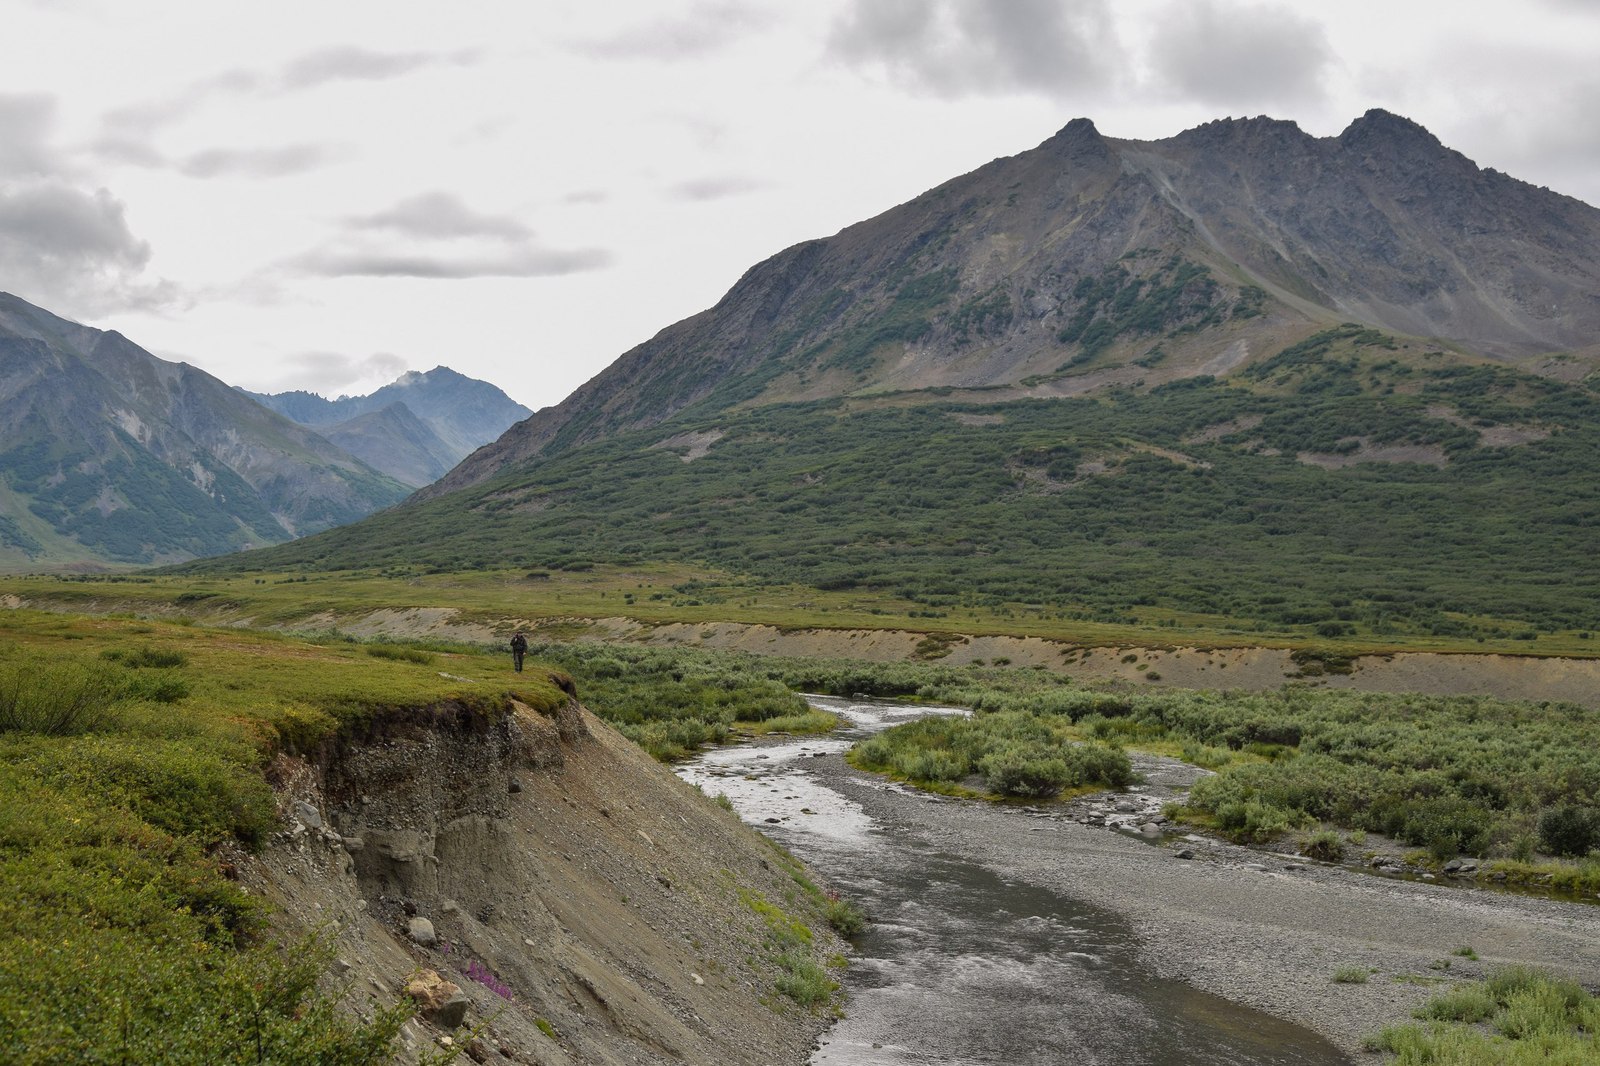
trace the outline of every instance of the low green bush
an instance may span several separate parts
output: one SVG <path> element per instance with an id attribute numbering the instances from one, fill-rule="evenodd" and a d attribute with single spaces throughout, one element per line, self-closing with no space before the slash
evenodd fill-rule
<path id="1" fill-rule="evenodd" d="M 1303 856 L 1325 862 L 1338 862 L 1344 857 L 1345 841 L 1338 832 L 1331 830 L 1319 830 L 1312 833 L 1301 843 L 1300 852 Z"/>
<path id="2" fill-rule="evenodd" d="M 367 646 L 367 654 L 375 658 L 426 665 L 433 663 L 435 659 L 433 655 L 421 649 L 383 644 L 376 644 Z"/>
<path id="3" fill-rule="evenodd" d="M 1414 1013 L 1428 1026 L 1410 1025 L 1389 1028 L 1365 1040 L 1367 1050 L 1389 1052 L 1397 1066 L 1525 1066 L 1580 1066 L 1597 1061 L 1596 1033 L 1600 1031 L 1600 1002 L 1575 983 L 1528 968 L 1514 968 L 1497 972 L 1482 984 L 1462 985 L 1426 1003 Z"/>
<path id="4" fill-rule="evenodd" d="M 36 655 L 25 655 L 8 662 L 0 663 L 0 733 L 30 733 L 51 736 L 69 736 L 109 728 L 116 720 L 114 705 L 120 696 L 116 677 L 88 663 L 68 658 L 48 658 Z"/>
<path id="5" fill-rule="evenodd" d="M 1561 856 L 1583 856 L 1600 846 L 1600 809 L 1566 803 L 1544 812 L 1538 822 L 1539 843 L 1551 854 Z"/>

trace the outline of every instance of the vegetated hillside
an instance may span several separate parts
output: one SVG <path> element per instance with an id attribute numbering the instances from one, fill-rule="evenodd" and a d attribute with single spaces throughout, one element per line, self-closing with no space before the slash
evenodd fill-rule
<path id="1" fill-rule="evenodd" d="M 1461 350 L 1521 363 L 1570 380 L 1592 370 L 1600 327 L 1600 210 L 1478 166 L 1406 119 L 1372 110 L 1336 137 L 1314 138 L 1290 123 L 1263 118 L 1214 122 L 1155 143 L 1108 139 L 1080 118 L 1032 151 L 1000 159 L 834 236 L 793 246 L 748 271 L 716 307 L 667 328 L 627 354 L 563 402 L 520 424 L 422 494 L 431 497 L 487 479 L 508 466 L 688 412 L 704 414 L 764 403 L 935 389 L 988 389 L 988 399 L 1074 395 L 1141 381 L 1151 387 L 1188 376 L 1228 374 L 1330 325 L 1351 321 L 1397 334 L 1440 339 Z"/>
<path id="2" fill-rule="evenodd" d="M 333 401 L 307 391 L 248 395 L 293 420 L 314 428 L 372 466 L 410 486 L 418 488 L 437 479 L 475 449 L 494 441 L 509 427 L 533 413 L 497 387 L 442 366 L 425 373 L 407 372 L 394 382 L 366 396 L 342 396 Z"/>
<path id="3" fill-rule="evenodd" d="M 154 357 L 120 335 L 71 323 L 8 294 L 0 294 L 0 566 L 16 567 L 79 562 L 169 562 L 281 541 L 361 517 L 404 497 L 405 487 L 200 370 Z"/>
<path id="4" fill-rule="evenodd" d="M 1270 119 L 1215 123 L 1159 143 L 1111 142 L 1079 120 L 1036 150 L 985 167 L 830 239 L 794 247 L 749 272 L 716 308 L 665 330 L 557 406 L 524 421 L 393 515 L 227 567 L 421 567 L 441 570 L 671 559 L 705 564 L 748 580 L 895 593 L 941 615 L 985 606 L 1051 617 L 1155 625 L 1177 621 L 1268 634 L 1380 637 L 1395 633 L 1523 636 L 1600 626 L 1600 579 L 1591 560 L 1600 504 L 1591 458 L 1600 442 L 1600 400 L 1591 366 L 1600 324 L 1600 210 L 1476 167 L 1404 119 L 1373 111 L 1336 138 L 1317 139 Z M 1450 340 L 1423 340 L 1402 331 L 1423 328 Z"/>
<path id="5" fill-rule="evenodd" d="M 996 607 L 1027 615 L 1159 625 L 1175 619 L 1267 635 L 1378 636 L 1400 633 L 1535 637 L 1539 631 L 1600 629 L 1600 576 L 1592 562 L 1600 505 L 1592 458 L 1600 446 L 1600 397 L 1594 391 L 1349 325 L 1328 330 L 1253 364 L 1230 382 L 1203 375 L 1152 389 L 1119 388 L 1098 396 L 979 404 L 952 400 L 904 405 L 897 397 L 772 405 L 661 426 L 578 447 L 469 489 L 265 552 L 205 562 L 204 569 L 569 567 L 648 560 L 689 560 L 709 564 L 746 580 L 899 593 L 939 616 Z"/>

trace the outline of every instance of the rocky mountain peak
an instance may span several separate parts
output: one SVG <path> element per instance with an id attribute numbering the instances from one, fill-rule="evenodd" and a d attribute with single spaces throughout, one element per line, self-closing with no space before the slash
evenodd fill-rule
<path id="1" fill-rule="evenodd" d="M 1427 168 L 1449 167 L 1476 173 L 1477 166 L 1464 156 L 1448 148 L 1423 126 L 1409 119 L 1381 109 L 1371 109 L 1353 122 L 1339 135 L 1336 142 L 1340 152 L 1360 161 L 1368 170 L 1404 174 Z"/>
<path id="2" fill-rule="evenodd" d="M 1072 163 L 1083 164 L 1112 161 L 1112 148 L 1090 118 L 1080 117 L 1072 120 L 1041 146 L 1060 155 Z"/>
<path id="3" fill-rule="evenodd" d="M 1264 116 L 1214 119 L 1183 132 L 1172 139 L 1176 143 L 1210 150 L 1231 151 L 1242 147 L 1247 151 L 1251 146 L 1286 141 L 1308 141 L 1313 139 L 1292 120 L 1282 120 Z"/>

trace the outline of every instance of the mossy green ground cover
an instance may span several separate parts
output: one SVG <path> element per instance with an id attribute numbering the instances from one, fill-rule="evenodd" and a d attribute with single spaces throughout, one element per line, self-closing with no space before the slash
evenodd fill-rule
<path id="1" fill-rule="evenodd" d="M 11 612 L 0 613 L 0 988 L 0 1061 L 20 1063 L 275 1061 L 357 1063 L 380 1061 L 403 1014 L 397 1009 L 361 1025 L 315 988 L 326 961 L 314 948 L 282 951 L 266 938 L 262 906 L 226 877 L 217 849 L 259 847 L 275 825 L 274 801 L 263 774 L 270 753 L 283 747 L 310 749 L 330 739 L 380 728 L 387 716 L 432 712 L 502 714 L 515 698 L 546 709 L 565 697 L 544 672 L 513 676 L 495 658 L 437 656 L 421 662 L 372 657 L 365 648 L 152 622 Z M 460 676 L 477 675 L 476 684 L 439 676 L 441 665 Z"/>

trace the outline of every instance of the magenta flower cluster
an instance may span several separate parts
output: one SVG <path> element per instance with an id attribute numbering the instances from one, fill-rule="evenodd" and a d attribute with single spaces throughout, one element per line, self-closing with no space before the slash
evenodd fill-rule
<path id="1" fill-rule="evenodd" d="M 511 989 L 492 971 L 478 960 L 472 959 L 468 964 L 464 971 L 465 976 L 483 985 L 502 998 L 510 1001 L 513 997 Z"/>

